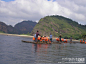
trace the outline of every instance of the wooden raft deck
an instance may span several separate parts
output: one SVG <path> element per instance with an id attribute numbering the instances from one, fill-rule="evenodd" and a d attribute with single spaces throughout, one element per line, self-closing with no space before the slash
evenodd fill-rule
<path id="1" fill-rule="evenodd" d="M 63 42 L 50 42 L 52 43 L 48 42 L 36 42 L 38 43 L 31 41 L 26 41 L 22 40 L 22 42 L 29 43 L 40 44 L 52 44 L 56 43 L 61 44 Z"/>

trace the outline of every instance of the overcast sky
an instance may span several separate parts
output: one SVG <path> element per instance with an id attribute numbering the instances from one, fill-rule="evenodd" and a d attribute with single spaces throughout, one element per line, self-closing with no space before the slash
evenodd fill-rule
<path id="1" fill-rule="evenodd" d="M 27 20 L 38 21 L 45 16 L 52 15 L 60 15 L 71 19 L 81 24 L 86 24 L 86 0 L 0 0 L 0 21 L 4 22 L 9 25 L 15 25 L 15 24 L 24 20 Z"/>

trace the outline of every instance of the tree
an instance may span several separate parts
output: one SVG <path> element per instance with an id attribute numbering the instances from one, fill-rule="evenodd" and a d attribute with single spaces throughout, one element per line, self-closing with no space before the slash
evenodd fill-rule
<path id="1" fill-rule="evenodd" d="M 82 33 L 82 37 L 85 41 L 86 37 L 86 33 L 84 33 L 83 35 Z"/>

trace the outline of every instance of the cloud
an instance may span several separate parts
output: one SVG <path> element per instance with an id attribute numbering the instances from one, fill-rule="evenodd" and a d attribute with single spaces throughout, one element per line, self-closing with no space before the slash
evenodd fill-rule
<path id="1" fill-rule="evenodd" d="M 22 21 L 23 20 L 32 20 L 38 22 L 39 19 L 40 21 L 40 17 L 41 18 L 48 15 L 61 15 L 72 19 L 80 23 L 85 24 L 86 24 L 85 17 L 86 17 L 86 13 L 85 13 L 86 11 L 86 7 L 85 3 L 86 1 L 84 0 L 77 0 L 79 1 L 75 0 L 48 0 L 50 1 L 46 0 L 17 0 L 8 2 L 2 1 L 0 0 L 0 21 L 2 21 L 6 23 L 6 24 L 15 25 L 17 23 Z"/>
<path id="2" fill-rule="evenodd" d="M 67 8 L 69 11 L 67 11 L 68 12 L 64 15 L 66 16 L 78 22 L 78 23 L 85 24 L 86 24 L 86 17 L 85 19 L 86 15 L 86 0 L 77 0 L 79 1 L 75 0 L 63 0 L 65 1 L 61 0 L 55 0 L 60 3 L 58 4 L 62 6 L 60 7 L 64 7 L 66 9 L 64 11 L 66 12 Z M 66 15 L 69 13 L 70 13 L 70 15 Z"/>
<path id="3" fill-rule="evenodd" d="M 10 1 L 16 1 L 14 0 L 0 0 L 1 1 L 9 2 Z"/>

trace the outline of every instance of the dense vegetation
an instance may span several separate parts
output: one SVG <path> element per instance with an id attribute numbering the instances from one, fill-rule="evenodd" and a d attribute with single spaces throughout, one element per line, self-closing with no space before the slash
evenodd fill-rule
<path id="1" fill-rule="evenodd" d="M 79 39 L 81 35 L 82 34 L 86 32 L 86 25 L 83 25 L 79 24 L 76 22 L 68 18 L 64 18 L 66 17 L 55 15 L 57 16 L 47 16 L 43 18 L 42 17 L 36 26 L 35 26 L 31 34 L 37 33 L 35 32 L 38 30 L 39 30 L 41 35 L 44 35 L 49 36 L 51 32 L 54 37 L 59 37 L 60 33 L 61 34 L 63 38 L 70 38 L 71 36 L 76 39 Z"/>
<path id="2" fill-rule="evenodd" d="M 0 33 L 5 33 L 2 31 L 0 31 Z"/>
<path id="3" fill-rule="evenodd" d="M 86 33 L 84 33 L 79 37 L 81 38 L 85 40 L 86 40 Z"/>
<path id="4" fill-rule="evenodd" d="M 26 35 L 30 36 L 30 35 L 29 31 L 27 34 L 24 33 L 22 34 L 19 35 Z"/>

